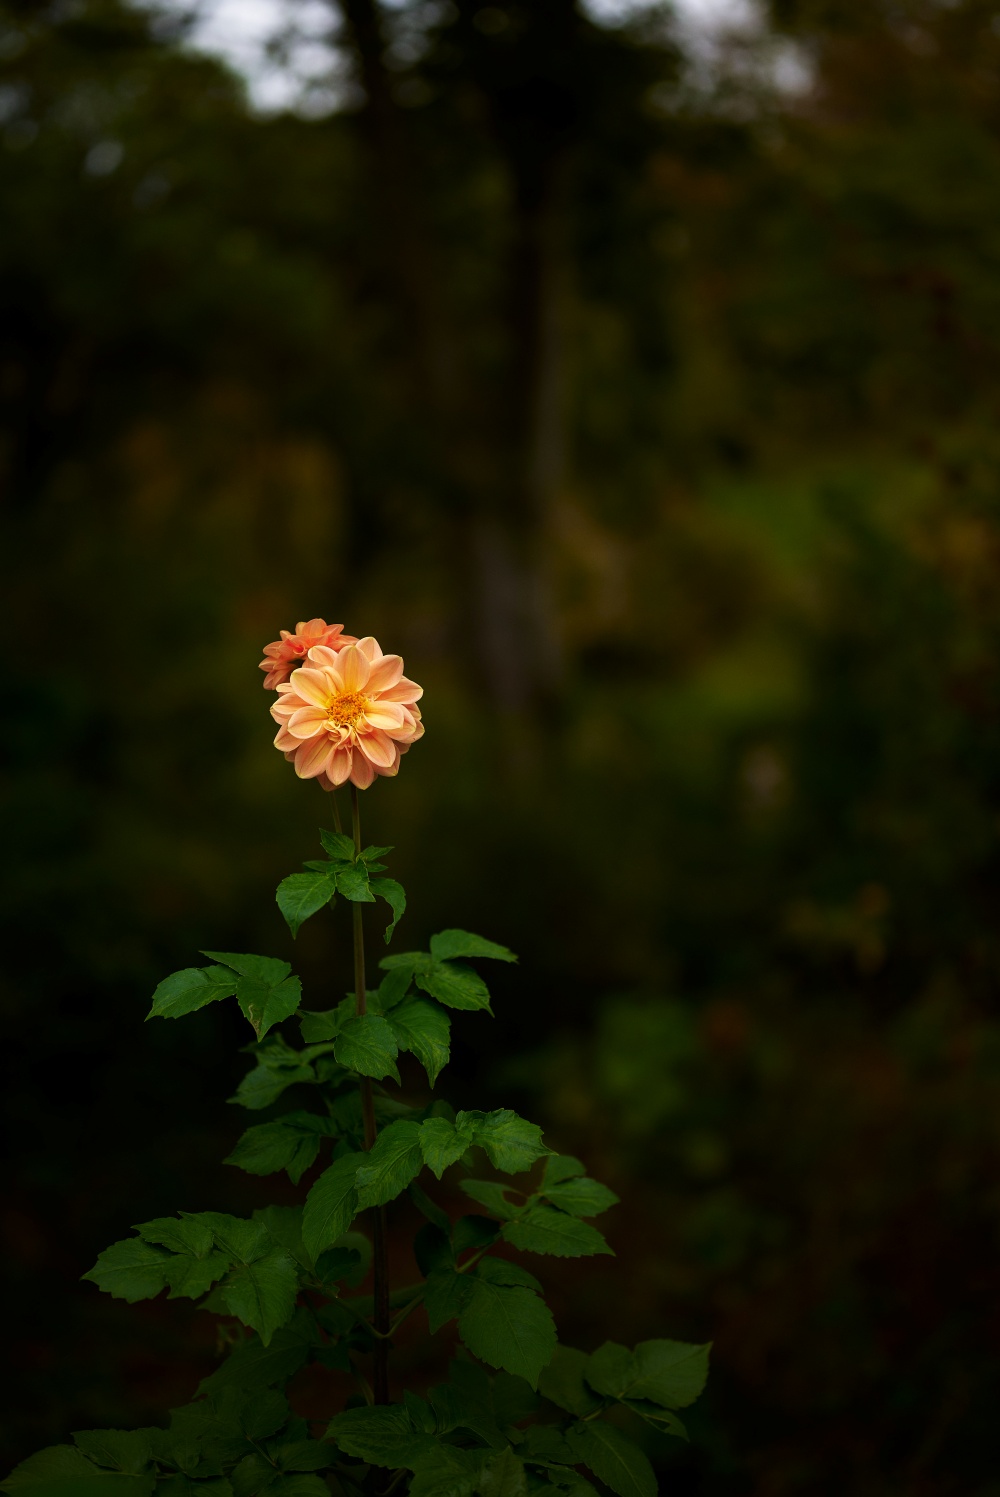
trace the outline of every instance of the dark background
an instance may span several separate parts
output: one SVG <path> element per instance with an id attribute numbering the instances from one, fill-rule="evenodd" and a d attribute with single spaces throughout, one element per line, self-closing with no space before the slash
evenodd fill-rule
<path id="1" fill-rule="evenodd" d="M 499 1021 L 462 1016 L 450 1096 L 522 1109 L 625 1196 L 606 1223 L 618 1259 L 542 1269 L 566 1340 L 714 1338 L 714 1371 L 687 1449 L 652 1446 L 667 1491 L 716 1497 L 996 1495 L 1000 859 L 1000 7 L 977 0 L 775 0 L 757 36 L 692 59 L 667 9 L 599 25 L 566 0 L 330 5 L 340 58 L 339 106 L 263 118 L 223 66 L 185 50 L 185 20 L 100 0 L 0 7 L 0 469 L 5 503 L 3 1025 L 11 1147 L 4 1187 L 8 1462 L 77 1428 L 149 1422 L 189 1396 L 214 1355 L 212 1324 L 184 1302 L 130 1308 L 77 1281 L 100 1249 L 142 1220 L 182 1208 L 248 1211 L 275 1191 L 221 1163 L 246 1117 L 228 1107 L 248 1034 L 233 1005 L 143 1027 L 153 985 L 205 946 L 292 957 L 317 1008 L 349 983 L 345 920 L 312 921 L 293 947 L 273 904 L 273 885 L 314 849 L 329 803 L 276 755 L 257 663 L 264 643 L 316 613 L 400 651 L 425 690 L 426 739 L 362 800 L 370 839 L 397 845 L 392 868 L 411 895 L 400 948 L 457 924 L 514 946 L 523 962 L 495 980 Z"/>

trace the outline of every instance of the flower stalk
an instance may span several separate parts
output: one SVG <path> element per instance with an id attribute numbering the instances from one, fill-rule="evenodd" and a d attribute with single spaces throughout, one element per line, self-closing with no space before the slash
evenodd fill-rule
<path id="1" fill-rule="evenodd" d="M 387 1404 L 389 1400 L 388 1377 L 388 1362 L 390 1318 L 389 1281 L 384 1206 L 377 1206 L 373 1213 L 374 1330 L 376 1334 L 373 1350 L 373 1391 L 375 1404 Z M 360 1016 L 367 1013 L 365 963 L 363 937 L 362 904 L 353 902 L 352 911 L 356 1013 Z M 372 1080 L 362 1075 L 360 1083 L 365 1146 L 369 1151 L 374 1146 L 377 1136 Z M 360 854 L 362 847 L 358 788 L 351 782 L 352 829 L 355 851 Z"/>

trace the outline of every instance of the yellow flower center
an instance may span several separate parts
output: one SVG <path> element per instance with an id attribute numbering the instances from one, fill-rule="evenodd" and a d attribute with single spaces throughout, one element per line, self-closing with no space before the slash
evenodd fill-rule
<path id="1" fill-rule="evenodd" d="M 369 699 L 359 692 L 343 692 L 330 700 L 327 709 L 327 724 L 332 727 L 354 727 L 370 705 Z"/>

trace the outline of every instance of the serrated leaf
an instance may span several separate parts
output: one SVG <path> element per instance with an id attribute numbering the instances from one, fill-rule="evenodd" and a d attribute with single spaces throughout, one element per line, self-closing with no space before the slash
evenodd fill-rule
<path id="1" fill-rule="evenodd" d="M 241 976 L 238 981 L 236 994 L 241 1010 L 252 1025 L 259 1041 L 276 1024 L 296 1013 L 301 1001 L 301 980 L 296 976 L 289 976 L 275 985 L 269 985 L 254 978 Z"/>
<path id="2" fill-rule="evenodd" d="M 253 1110 L 260 1110 L 272 1104 L 288 1086 L 299 1082 L 314 1083 L 317 1077 L 304 1053 L 292 1049 L 279 1034 L 272 1033 L 258 1047 L 251 1046 L 256 1062 L 256 1068 L 243 1078 L 234 1097 L 230 1100 Z"/>
<path id="3" fill-rule="evenodd" d="M 430 950 L 433 957 L 439 960 L 468 957 L 479 957 L 500 960 L 506 962 L 517 962 L 517 956 L 508 948 L 474 934 L 458 929 L 449 929 L 432 936 L 430 943 Z"/>
<path id="4" fill-rule="evenodd" d="M 315 1044 L 333 1040 L 343 1028 L 345 1023 L 356 1014 L 356 998 L 351 994 L 333 1008 L 325 1011 L 314 1011 L 300 1012 L 299 1024 L 303 1039 L 308 1044 Z"/>
<path id="5" fill-rule="evenodd" d="M 658 1487 L 653 1469 L 643 1451 L 613 1426 L 599 1420 L 577 1421 L 566 1431 L 566 1439 L 574 1455 L 619 1497 L 657 1497 Z"/>
<path id="6" fill-rule="evenodd" d="M 294 1312 L 298 1290 L 299 1270 L 293 1258 L 279 1250 L 248 1263 L 235 1266 L 220 1287 L 222 1296 L 230 1312 L 258 1333 L 263 1344 L 267 1346 L 275 1332 L 290 1320 Z"/>
<path id="7" fill-rule="evenodd" d="M 543 1396 L 562 1409 L 579 1417 L 587 1416 L 600 1408 L 603 1400 L 594 1393 L 585 1381 L 585 1372 L 590 1361 L 588 1354 L 571 1347 L 558 1345 L 552 1359 L 540 1376 L 538 1387 Z"/>
<path id="8" fill-rule="evenodd" d="M 291 972 L 290 964 L 279 959 L 247 954 L 225 953 L 209 951 L 202 951 L 202 955 L 235 971 L 241 976 L 270 987 L 280 984 Z"/>
<path id="9" fill-rule="evenodd" d="M 294 938 L 305 921 L 329 903 L 336 893 L 336 879 L 332 872 L 309 871 L 290 875 L 281 881 L 276 892 L 276 902 Z"/>
<path id="10" fill-rule="evenodd" d="M 336 1416 L 328 1426 L 327 1434 L 345 1454 L 357 1456 L 371 1464 L 392 1468 L 400 1466 L 412 1468 L 413 1462 L 437 1453 L 439 1441 L 414 1429 L 409 1412 L 400 1405 L 384 1405 L 379 1407 L 350 1409 Z"/>
<path id="11" fill-rule="evenodd" d="M 412 979 L 412 969 L 405 963 L 388 970 L 381 980 L 377 993 L 378 1011 L 387 1015 L 401 1003 L 408 993 Z"/>
<path id="12" fill-rule="evenodd" d="M 525 1379 L 532 1388 L 536 1388 L 539 1373 L 552 1357 L 556 1344 L 556 1332 L 551 1314 L 544 1302 L 528 1288 L 500 1286 L 478 1278 L 473 1280 L 459 1317 L 459 1333 L 464 1343 L 473 1354 L 494 1367 L 502 1368 Z"/>
<path id="13" fill-rule="evenodd" d="M 393 918 L 386 928 L 384 935 L 385 944 L 388 944 L 399 920 L 406 911 L 406 898 L 404 889 L 396 880 L 380 877 L 371 881 L 370 886 L 371 892 L 386 901 L 392 910 Z"/>
<path id="14" fill-rule="evenodd" d="M 320 830 L 320 839 L 324 850 L 333 860 L 353 862 L 355 858 L 355 848 L 353 840 L 350 836 L 340 832 Z"/>
<path id="15" fill-rule="evenodd" d="M 431 1333 L 435 1335 L 441 1327 L 459 1315 L 472 1281 L 449 1266 L 442 1266 L 433 1270 L 427 1277 L 424 1292 L 424 1303 Z"/>
<path id="16" fill-rule="evenodd" d="M 186 1254 L 202 1257 L 210 1253 L 214 1245 L 214 1234 L 211 1227 L 194 1217 L 183 1218 L 169 1217 L 156 1219 L 140 1224 L 136 1224 L 134 1228 L 144 1240 L 165 1247 L 173 1253 Z"/>
<path id="17" fill-rule="evenodd" d="M 270 1449 L 269 1453 L 273 1461 L 278 1465 L 282 1472 L 310 1472 L 320 1470 L 332 1464 L 338 1454 L 334 1447 L 323 1442 L 305 1438 L 285 1442 Z"/>
<path id="18" fill-rule="evenodd" d="M 458 1010 L 468 1011 L 483 1010 L 492 1013 L 488 989 L 478 973 L 460 963 L 432 960 L 424 970 L 418 968 L 414 973 L 414 980 L 418 986 L 447 1007 Z"/>
<path id="19" fill-rule="evenodd" d="M 153 1448 L 150 1434 L 161 1435 L 161 1430 L 101 1430 L 74 1431 L 73 1439 L 77 1447 L 100 1466 L 131 1475 L 141 1475 L 146 1472 L 153 1458 Z"/>
<path id="20" fill-rule="evenodd" d="M 460 1428 L 472 1431 L 494 1449 L 502 1449 L 509 1443 L 497 1424 L 493 1408 L 491 1380 L 483 1367 L 472 1361 L 454 1359 L 449 1365 L 448 1382 L 431 1390 L 429 1396 L 436 1420 L 438 1433 L 446 1434 Z"/>
<path id="21" fill-rule="evenodd" d="M 517 1454 L 508 1446 L 505 1450 L 497 1452 L 486 1461 L 480 1474 L 478 1488 L 479 1497 L 527 1497 L 528 1488 L 524 1464 Z"/>
<path id="22" fill-rule="evenodd" d="M 566 1464 L 572 1462 L 573 1457 L 560 1428 L 553 1425 L 535 1424 L 526 1429 L 523 1442 L 518 1447 L 522 1460 L 547 1464 Z M 548 1370 L 544 1368 L 540 1378 L 540 1387 Z"/>
<path id="23" fill-rule="evenodd" d="M 534 1205 L 504 1226 L 501 1232 L 505 1239 L 522 1250 L 562 1257 L 577 1257 L 598 1254 L 612 1254 L 612 1250 L 597 1228 L 546 1205 Z"/>
<path id="24" fill-rule="evenodd" d="M 94 1267 L 82 1276 L 84 1280 L 92 1282 L 105 1292 L 130 1303 L 154 1297 L 166 1287 L 170 1255 L 138 1238 L 131 1238 L 114 1244 L 100 1254 Z"/>
<path id="25" fill-rule="evenodd" d="M 509 1188 L 501 1182 L 491 1182 L 465 1179 L 459 1182 L 462 1190 L 500 1220 L 505 1221 L 513 1219 L 521 1208 L 509 1201 L 506 1193 Z"/>
<path id="26" fill-rule="evenodd" d="M 204 1479 L 193 1479 L 182 1473 L 179 1472 L 157 1478 L 156 1497 L 234 1497 L 231 1484 L 227 1478 L 219 1477 Z"/>
<path id="27" fill-rule="evenodd" d="M 516 1174 L 527 1170 L 538 1159 L 546 1155 L 548 1151 L 542 1140 L 542 1131 L 540 1127 L 521 1118 L 510 1109 L 503 1109 L 484 1114 L 460 1112 L 456 1118 L 456 1126 L 474 1126 L 474 1142 L 483 1148 L 494 1167 L 508 1174 Z"/>
<path id="28" fill-rule="evenodd" d="M 256 1451 L 246 1454 L 229 1476 L 234 1497 L 257 1497 L 269 1488 L 276 1475 L 274 1467 L 265 1455 Z"/>
<path id="29" fill-rule="evenodd" d="M 370 888 L 367 867 L 359 863 L 338 871 L 336 877 L 338 891 L 351 902 L 375 902 L 375 897 Z"/>
<path id="30" fill-rule="evenodd" d="M 450 1057 L 450 1020 L 448 1014 L 434 1001 L 414 995 L 396 1003 L 387 1018 L 400 1049 L 411 1052 L 424 1067 L 432 1088 Z M 382 986 L 391 978 L 397 974 L 389 974 Z"/>
<path id="31" fill-rule="evenodd" d="M 575 1157 L 556 1153 L 549 1155 L 546 1160 L 543 1172 L 543 1187 L 581 1176 L 585 1174 L 585 1167 L 581 1161 Z"/>
<path id="32" fill-rule="evenodd" d="M 213 1393 L 228 1387 L 250 1390 L 264 1389 L 283 1384 L 304 1365 L 318 1338 L 312 1318 L 306 1309 L 299 1309 L 289 1324 L 276 1330 L 267 1347 L 256 1335 L 235 1348 L 215 1371 L 199 1384 L 199 1393 Z"/>
<path id="33" fill-rule="evenodd" d="M 29 1492 L 32 1497 L 58 1497 L 58 1493 L 74 1489 L 77 1482 L 94 1482 L 101 1479 L 101 1474 L 79 1449 L 68 1445 L 59 1445 L 38 1451 L 19 1464 L 0 1485 L 0 1490 L 11 1493 Z M 101 1493 L 108 1490 L 106 1486 L 102 1486 Z"/>
<path id="34" fill-rule="evenodd" d="M 379 1079 L 390 1076 L 398 1082 L 399 1076 L 395 1062 L 398 1051 L 396 1037 L 388 1021 L 380 1016 L 366 1013 L 347 1020 L 334 1042 L 334 1055 L 339 1064 L 361 1075 Z"/>
<path id="35" fill-rule="evenodd" d="M 201 1009 L 209 1003 L 232 996 L 236 993 L 236 977 L 222 965 L 203 968 L 189 968 L 174 973 L 160 982 L 155 990 L 147 1019 L 154 1017 L 176 1018 Z"/>
<path id="36" fill-rule="evenodd" d="M 652 1340 L 637 1344 L 632 1355 L 631 1379 L 626 1391 L 628 1397 L 647 1400 L 666 1408 L 683 1408 L 693 1403 L 704 1389 L 708 1373 L 708 1361 L 711 1344 L 693 1344 L 670 1340 Z"/>
<path id="37" fill-rule="evenodd" d="M 422 1168 L 423 1158 L 420 1143 L 420 1124 L 407 1120 L 400 1120 L 383 1129 L 358 1170 L 357 1179 L 360 1207 L 364 1208 L 384 1204 L 401 1194 Z"/>
<path id="38" fill-rule="evenodd" d="M 497 1239 L 500 1229 L 499 1224 L 479 1214 L 471 1214 L 463 1216 L 456 1221 L 452 1230 L 452 1247 L 456 1257 L 469 1248 L 476 1248 L 492 1244 Z"/>
<path id="39" fill-rule="evenodd" d="M 688 1442 L 689 1437 L 686 1428 L 675 1413 L 659 1406 L 648 1400 L 626 1399 L 621 1400 L 623 1405 L 637 1414 L 645 1421 L 664 1433 L 671 1434 Z"/>
<path id="40" fill-rule="evenodd" d="M 589 1386 L 598 1393 L 613 1398 L 628 1396 L 634 1377 L 633 1354 L 629 1348 L 609 1341 L 605 1343 L 588 1358 L 584 1371 L 584 1375 Z"/>
<path id="41" fill-rule="evenodd" d="M 326 1482 L 316 1475 L 296 1472 L 287 1474 L 283 1473 L 276 1476 L 267 1489 L 267 1497 L 330 1497 L 330 1489 Z"/>
<path id="42" fill-rule="evenodd" d="M 541 1399 L 524 1378 L 505 1371 L 499 1371 L 493 1378 L 493 1403 L 498 1422 L 504 1427 L 514 1426 L 535 1415 L 541 1407 Z"/>
<path id="43" fill-rule="evenodd" d="M 598 1181 L 583 1176 L 543 1185 L 543 1193 L 548 1201 L 563 1211 L 578 1217 L 587 1218 L 598 1216 L 620 1201 L 616 1194 Z"/>
<path id="44" fill-rule="evenodd" d="M 383 846 L 371 845 L 362 849 L 356 856 L 367 864 L 369 864 L 393 851 L 394 847 L 390 845 Z"/>
<path id="45" fill-rule="evenodd" d="M 239 1167 L 251 1174 L 266 1175 L 284 1169 L 295 1184 L 316 1159 L 322 1136 L 334 1136 L 337 1130 L 331 1119 L 298 1110 L 272 1122 L 256 1125 L 246 1130 L 225 1162 Z"/>
<path id="46" fill-rule="evenodd" d="M 302 1232 L 303 1206 L 299 1205 L 288 1206 L 272 1205 L 254 1210 L 252 1220 L 264 1225 L 274 1246 L 280 1248 L 304 1268 L 311 1272 L 313 1267 L 313 1259 L 304 1246 Z"/>
<path id="47" fill-rule="evenodd" d="M 482 1259 L 476 1267 L 474 1276 L 498 1284 L 525 1287 L 542 1294 L 542 1286 L 536 1278 L 520 1265 L 498 1257 L 490 1256 Z"/>
<path id="48" fill-rule="evenodd" d="M 446 1119 L 436 1117 L 425 1120 L 420 1126 L 420 1145 L 425 1162 L 439 1180 L 447 1168 L 461 1158 L 472 1143 L 471 1131 L 462 1130 Z"/>
<path id="49" fill-rule="evenodd" d="M 306 1249 L 315 1259 L 347 1231 L 359 1209 L 356 1182 L 357 1168 L 368 1156 L 358 1153 L 342 1155 L 314 1182 L 306 1200 L 303 1215 L 303 1239 Z"/>

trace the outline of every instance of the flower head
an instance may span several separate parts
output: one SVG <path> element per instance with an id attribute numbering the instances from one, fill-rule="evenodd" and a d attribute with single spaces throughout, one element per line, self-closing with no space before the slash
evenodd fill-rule
<path id="1" fill-rule="evenodd" d="M 286 630 L 280 630 L 281 638 L 263 648 L 265 657 L 258 668 L 267 672 L 263 683 L 265 689 L 274 689 L 289 679 L 295 669 L 303 664 L 310 648 L 319 644 L 335 651 L 357 642 L 355 636 L 343 635 L 343 624 L 328 625 L 321 617 L 297 624 L 294 634 Z"/>
<path id="2" fill-rule="evenodd" d="M 317 778 L 323 789 L 330 790 L 349 779 L 358 789 L 368 788 L 376 775 L 395 776 L 402 755 L 424 732 L 417 703 L 423 688 L 403 676 L 403 661 L 399 655 L 385 655 L 374 638 L 368 637 L 346 644 L 338 639 L 337 646 L 315 645 L 308 649 L 306 660 L 287 681 L 277 684 L 278 697 L 270 712 L 280 727 L 274 741 L 302 778 Z"/>

